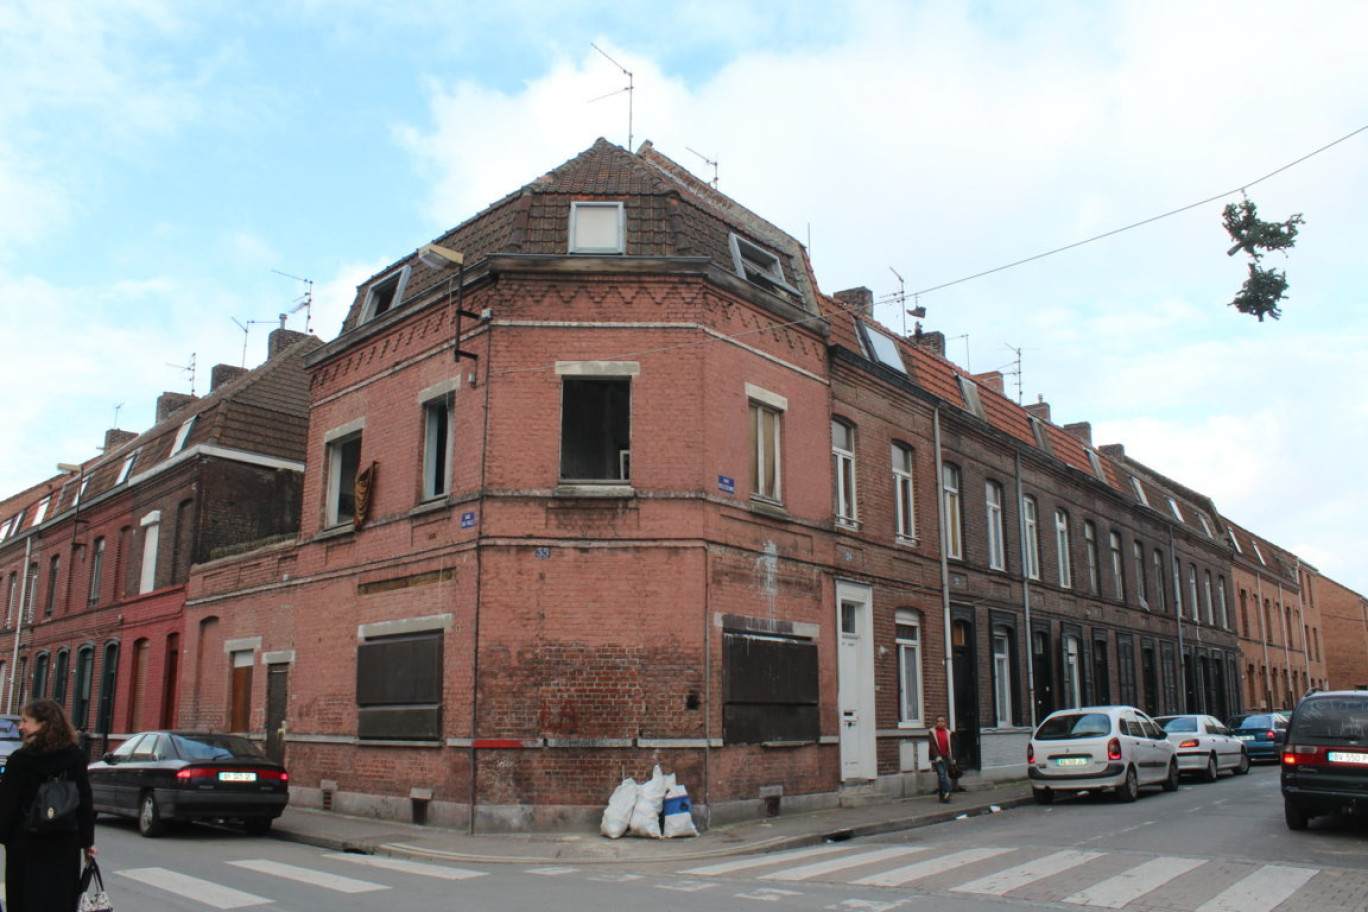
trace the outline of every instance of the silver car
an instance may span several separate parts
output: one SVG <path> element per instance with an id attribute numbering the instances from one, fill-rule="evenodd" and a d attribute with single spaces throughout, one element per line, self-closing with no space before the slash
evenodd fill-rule
<path id="1" fill-rule="evenodd" d="M 1142 785 L 1160 785 L 1166 792 L 1178 789 L 1179 771 L 1175 748 L 1162 729 L 1146 714 L 1132 706 L 1108 705 L 1059 710 L 1046 717 L 1033 734 L 1027 751 L 1028 776 L 1037 804 L 1051 804 L 1057 794 L 1113 789 L 1117 801 L 1134 802 Z"/>
<path id="2" fill-rule="evenodd" d="M 1238 739 L 1215 717 L 1199 714 L 1155 717 L 1155 721 L 1165 729 L 1168 739 L 1176 746 L 1180 772 L 1198 774 L 1205 781 L 1215 781 L 1221 770 L 1230 770 L 1236 774 L 1245 774 L 1249 772 L 1250 761 L 1243 742 Z"/>

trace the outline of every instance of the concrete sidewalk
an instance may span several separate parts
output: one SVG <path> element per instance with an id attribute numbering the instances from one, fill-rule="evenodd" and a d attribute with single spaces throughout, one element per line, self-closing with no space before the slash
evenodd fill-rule
<path id="1" fill-rule="evenodd" d="M 288 807 L 271 830 L 276 838 L 342 851 L 436 861 L 581 864 L 632 861 L 678 861 L 773 851 L 905 830 L 1008 809 L 1032 802 L 1031 789 L 1024 781 L 954 793 L 950 804 L 939 803 L 935 794 L 801 814 L 784 815 L 712 828 L 696 837 L 654 840 L 627 836 L 613 841 L 595 833 L 471 834 L 449 829 L 346 816 L 319 810 Z"/>

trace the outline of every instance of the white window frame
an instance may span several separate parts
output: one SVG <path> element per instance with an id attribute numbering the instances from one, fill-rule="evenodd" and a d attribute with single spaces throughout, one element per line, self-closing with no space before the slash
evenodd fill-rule
<path id="1" fill-rule="evenodd" d="M 1090 593 L 1101 594 L 1100 561 L 1100 554 L 1095 522 L 1088 520 L 1084 521 L 1085 557 L 1089 578 Z"/>
<path id="2" fill-rule="evenodd" d="M 891 337 L 875 329 L 864 322 L 860 322 L 866 353 L 870 359 L 886 366 L 902 374 L 907 373 L 897 342 Z"/>
<path id="3" fill-rule="evenodd" d="M 352 513 L 346 516 L 340 515 L 340 498 L 344 489 L 343 466 L 344 461 L 343 454 L 354 443 L 358 449 L 356 471 L 359 475 L 363 452 L 365 421 L 361 419 L 336 428 L 325 437 L 325 452 L 324 463 L 326 474 L 324 517 L 325 527 L 332 528 L 354 522 L 355 510 L 355 473 L 350 480 L 353 503 Z"/>
<path id="4" fill-rule="evenodd" d="M 571 203 L 569 230 L 569 252 L 573 254 L 617 255 L 625 252 L 625 211 L 623 202 L 581 201 Z M 611 233 L 613 237 L 609 243 L 593 243 L 604 240 L 605 233 Z M 613 227 L 608 227 L 609 221 L 602 218 L 602 213 L 608 213 Z"/>
<path id="5" fill-rule="evenodd" d="M 93 606 L 99 604 L 103 581 L 103 566 L 107 545 L 105 537 L 97 537 L 94 541 L 92 549 L 91 566 L 88 584 L 88 604 Z"/>
<path id="6" fill-rule="evenodd" d="M 1003 501 L 1004 494 L 1002 484 L 989 479 L 985 484 L 985 506 L 987 526 L 988 564 L 991 570 L 1006 570 L 1006 546 L 1004 522 Z"/>
<path id="7" fill-rule="evenodd" d="M 51 494 L 39 501 L 36 507 L 31 525 L 36 528 L 44 519 L 52 499 Z"/>
<path id="8" fill-rule="evenodd" d="M 943 463 L 941 484 L 944 537 L 943 548 L 948 559 L 963 560 L 963 533 L 961 492 L 960 488 L 962 475 L 958 466 L 948 463 Z"/>
<path id="9" fill-rule="evenodd" d="M 845 526 L 856 526 L 858 522 L 858 511 L 856 495 L 855 446 L 855 429 L 853 425 L 839 418 L 833 418 L 831 423 L 833 468 L 835 485 L 835 516 L 837 524 Z M 838 434 L 846 437 L 844 441 L 838 439 Z"/>
<path id="10" fill-rule="evenodd" d="M 1224 629 L 1230 629 L 1230 624 L 1229 609 L 1227 601 L 1226 590 L 1226 582 L 1223 575 L 1218 575 L 1217 580 L 1217 601 L 1220 627 Z"/>
<path id="11" fill-rule="evenodd" d="M 905 444 L 894 442 L 891 446 L 891 452 L 895 507 L 895 536 L 898 541 L 904 543 L 915 543 L 916 538 L 915 482 L 914 477 L 915 453 L 913 449 Z"/>
<path id="12" fill-rule="evenodd" d="M 1136 590 L 1138 599 L 1142 607 L 1148 609 L 1148 569 L 1144 544 L 1138 540 L 1132 540 L 1132 560 L 1136 576 Z"/>
<path id="13" fill-rule="evenodd" d="M 1009 727 L 1013 725 L 1013 702 L 1011 667 L 1011 636 L 1007 629 L 1002 627 L 994 627 L 992 636 L 994 707 L 997 727 Z"/>
<path id="14" fill-rule="evenodd" d="M 1040 580 L 1039 539 L 1039 527 L 1038 504 L 1036 498 L 1030 495 L 1023 495 L 1022 507 L 1024 528 L 1023 555 L 1023 571 L 1028 579 Z"/>
<path id="15" fill-rule="evenodd" d="M 139 585 L 139 593 L 142 594 L 153 591 L 156 582 L 157 560 L 159 549 L 161 514 L 160 510 L 152 510 L 139 521 L 143 531 L 143 546 Z"/>
<path id="16" fill-rule="evenodd" d="M 897 650 L 899 685 L 898 703 L 899 711 L 899 727 L 906 728 L 921 727 L 924 723 L 924 700 L 921 638 L 922 628 L 920 616 L 915 611 L 899 610 L 895 617 L 895 642 Z M 912 633 L 911 637 L 904 636 L 909 627 Z"/>
<path id="17" fill-rule="evenodd" d="M 400 308 L 403 302 L 407 284 L 410 277 L 410 267 L 406 265 L 388 273 L 371 283 L 368 288 L 361 322 L 367 322 Z M 392 284 L 393 291 L 384 303 L 383 310 L 378 310 L 381 303 L 378 291 Z"/>
<path id="18" fill-rule="evenodd" d="M 751 469 L 751 499 L 782 505 L 783 486 L 782 481 L 782 442 L 783 418 L 788 406 L 787 398 L 746 383 Z"/>
<path id="19" fill-rule="evenodd" d="M 1203 571 L 1203 602 L 1206 618 L 1206 622 L 1210 625 L 1215 625 L 1215 614 L 1212 590 L 1212 572 L 1208 569 Z"/>
<path id="20" fill-rule="evenodd" d="M 422 496 L 423 501 L 440 499 L 449 496 L 451 489 L 453 442 L 452 438 L 453 410 L 453 393 L 444 393 L 422 402 L 423 437 Z"/>
<path id="21" fill-rule="evenodd" d="M 1080 637 L 1070 634 L 1064 637 L 1063 698 L 1068 701 L 1067 708 L 1079 708 L 1083 705 L 1082 690 L 1082 654 Z"/>
<path id="22" fill-rule="evenodd" d="M 1125 601 L 1126 597 L 1126 588 L 1124 572 L 1124 551 L 1122 537 L 1119 531 L 1111 530 L 1109 534 L 1109 548 L 1111 560 L 1111 565 L 1114 578 L 1114 595 L 1118 600 Z"/>
<path id="23" fill-rule="evenodd" d="M 777 255 L 735 234 L 730 234 L 729 242 L 737 275 L 749 282 L 770 291 L 782 291 L 797 296 L 797 291 L 784 280 L 781 262 Z"/>
<path id="24" fill-rule="evenodd" d="M 124 459 L 118 474 L 115 484 L 123 484 L 129 477 L 136 461 L 140 451 L 136 450 Z"/>
<path id="25" fill-rule="evenodd" d="M 1200 621 L 1200 606 L 1198 594 L 1197 571 L 1195 565 L 1190 563 L 1188 579 L 1189 585 L 1189 598 L 1191 605 L 1191 619 L 1194 621 Z"/>
<path id="26" fill-rule="evenodd" d="M 1073 588 L 1072 569 L 1070 522 L 1068 512 L 1060 508 L 1055 510 L 1056 549 L 1057 553 L 1057 567 L 1059 578 L 1059 584 L 1061 588 Z"/>

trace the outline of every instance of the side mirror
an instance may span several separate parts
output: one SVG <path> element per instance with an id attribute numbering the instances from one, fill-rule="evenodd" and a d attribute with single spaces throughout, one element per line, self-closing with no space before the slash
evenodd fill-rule
<path id="1" fill-rule="evenodd" d="M 101 760 L 107 764 L 114 765 L 118 763 L 118 757 L 112 752 L 108 752 L 102 755 Z"/>

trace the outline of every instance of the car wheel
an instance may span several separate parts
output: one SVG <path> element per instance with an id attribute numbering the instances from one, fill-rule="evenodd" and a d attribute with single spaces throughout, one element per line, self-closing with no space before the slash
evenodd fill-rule
<path id="1" fill-rule="evenodd" d="M 1208 756 L 1207 763 L 1202 775 L 1203 780 L 1207 782 L 1214 782 L 1219 777 L 1217 756 L 1213 753 Z"/>
<path id="2" fill-rule="evenodd" d="M 1167 776 L 1162 784 L 1163 790 L 1169 792 L 1174 792 L 1178 790 L 1179 786 L 1179 771 L 1177 761 L 1173 760 L 1170 764 Z"/>
<path id="3" fill-rule="evenodd" d="M 272 818 L 266 817 L 256 817 L 243 820 L 245 832 L 251 836 L 265 836 L 270 830 L 273 822 Z"/>
<path id="4" fill-rule="evenodd" d="M 1134 802 L 1138 798 L 1139 792 L 1139 784 L 1135 767 L 1128 767 L 1124 781 L 1115 791 L 1116 799 L 1121 802 L 1126 803 Z"/>
<path id="5" fill-rule="evenodd" d="M 1309 821 L 1308 815 L 1290 800 L 1285 797 L 1284 802 L 1285 819 L 1287 827 L 1292 830 L 1303 830 L 1307 829 Z"/>
<path id="6" fill-rule="evenodd" d="M 1054 801 L 1054 792 L 1047 788 L 1035 788 L 1033 792 L 1035 803 L 1042 805 L 1051 805 Z"/>
<path id="7" fill-rule="evenodd" d="M 1245 775 L 1249 773 L 1251 764 L 1247 753 L 1241 750 L 1239 761 L 1235 769 L 1236 775 Z"/>
<path id="8" fill-rule="evenodd" d="M 140 800 L 137 821 L 140 834 L 151 839 L 164 833 L 165 823 L 160 817 L 158 804 L 154 795 L 150 792 L 144 794 Z"/>

